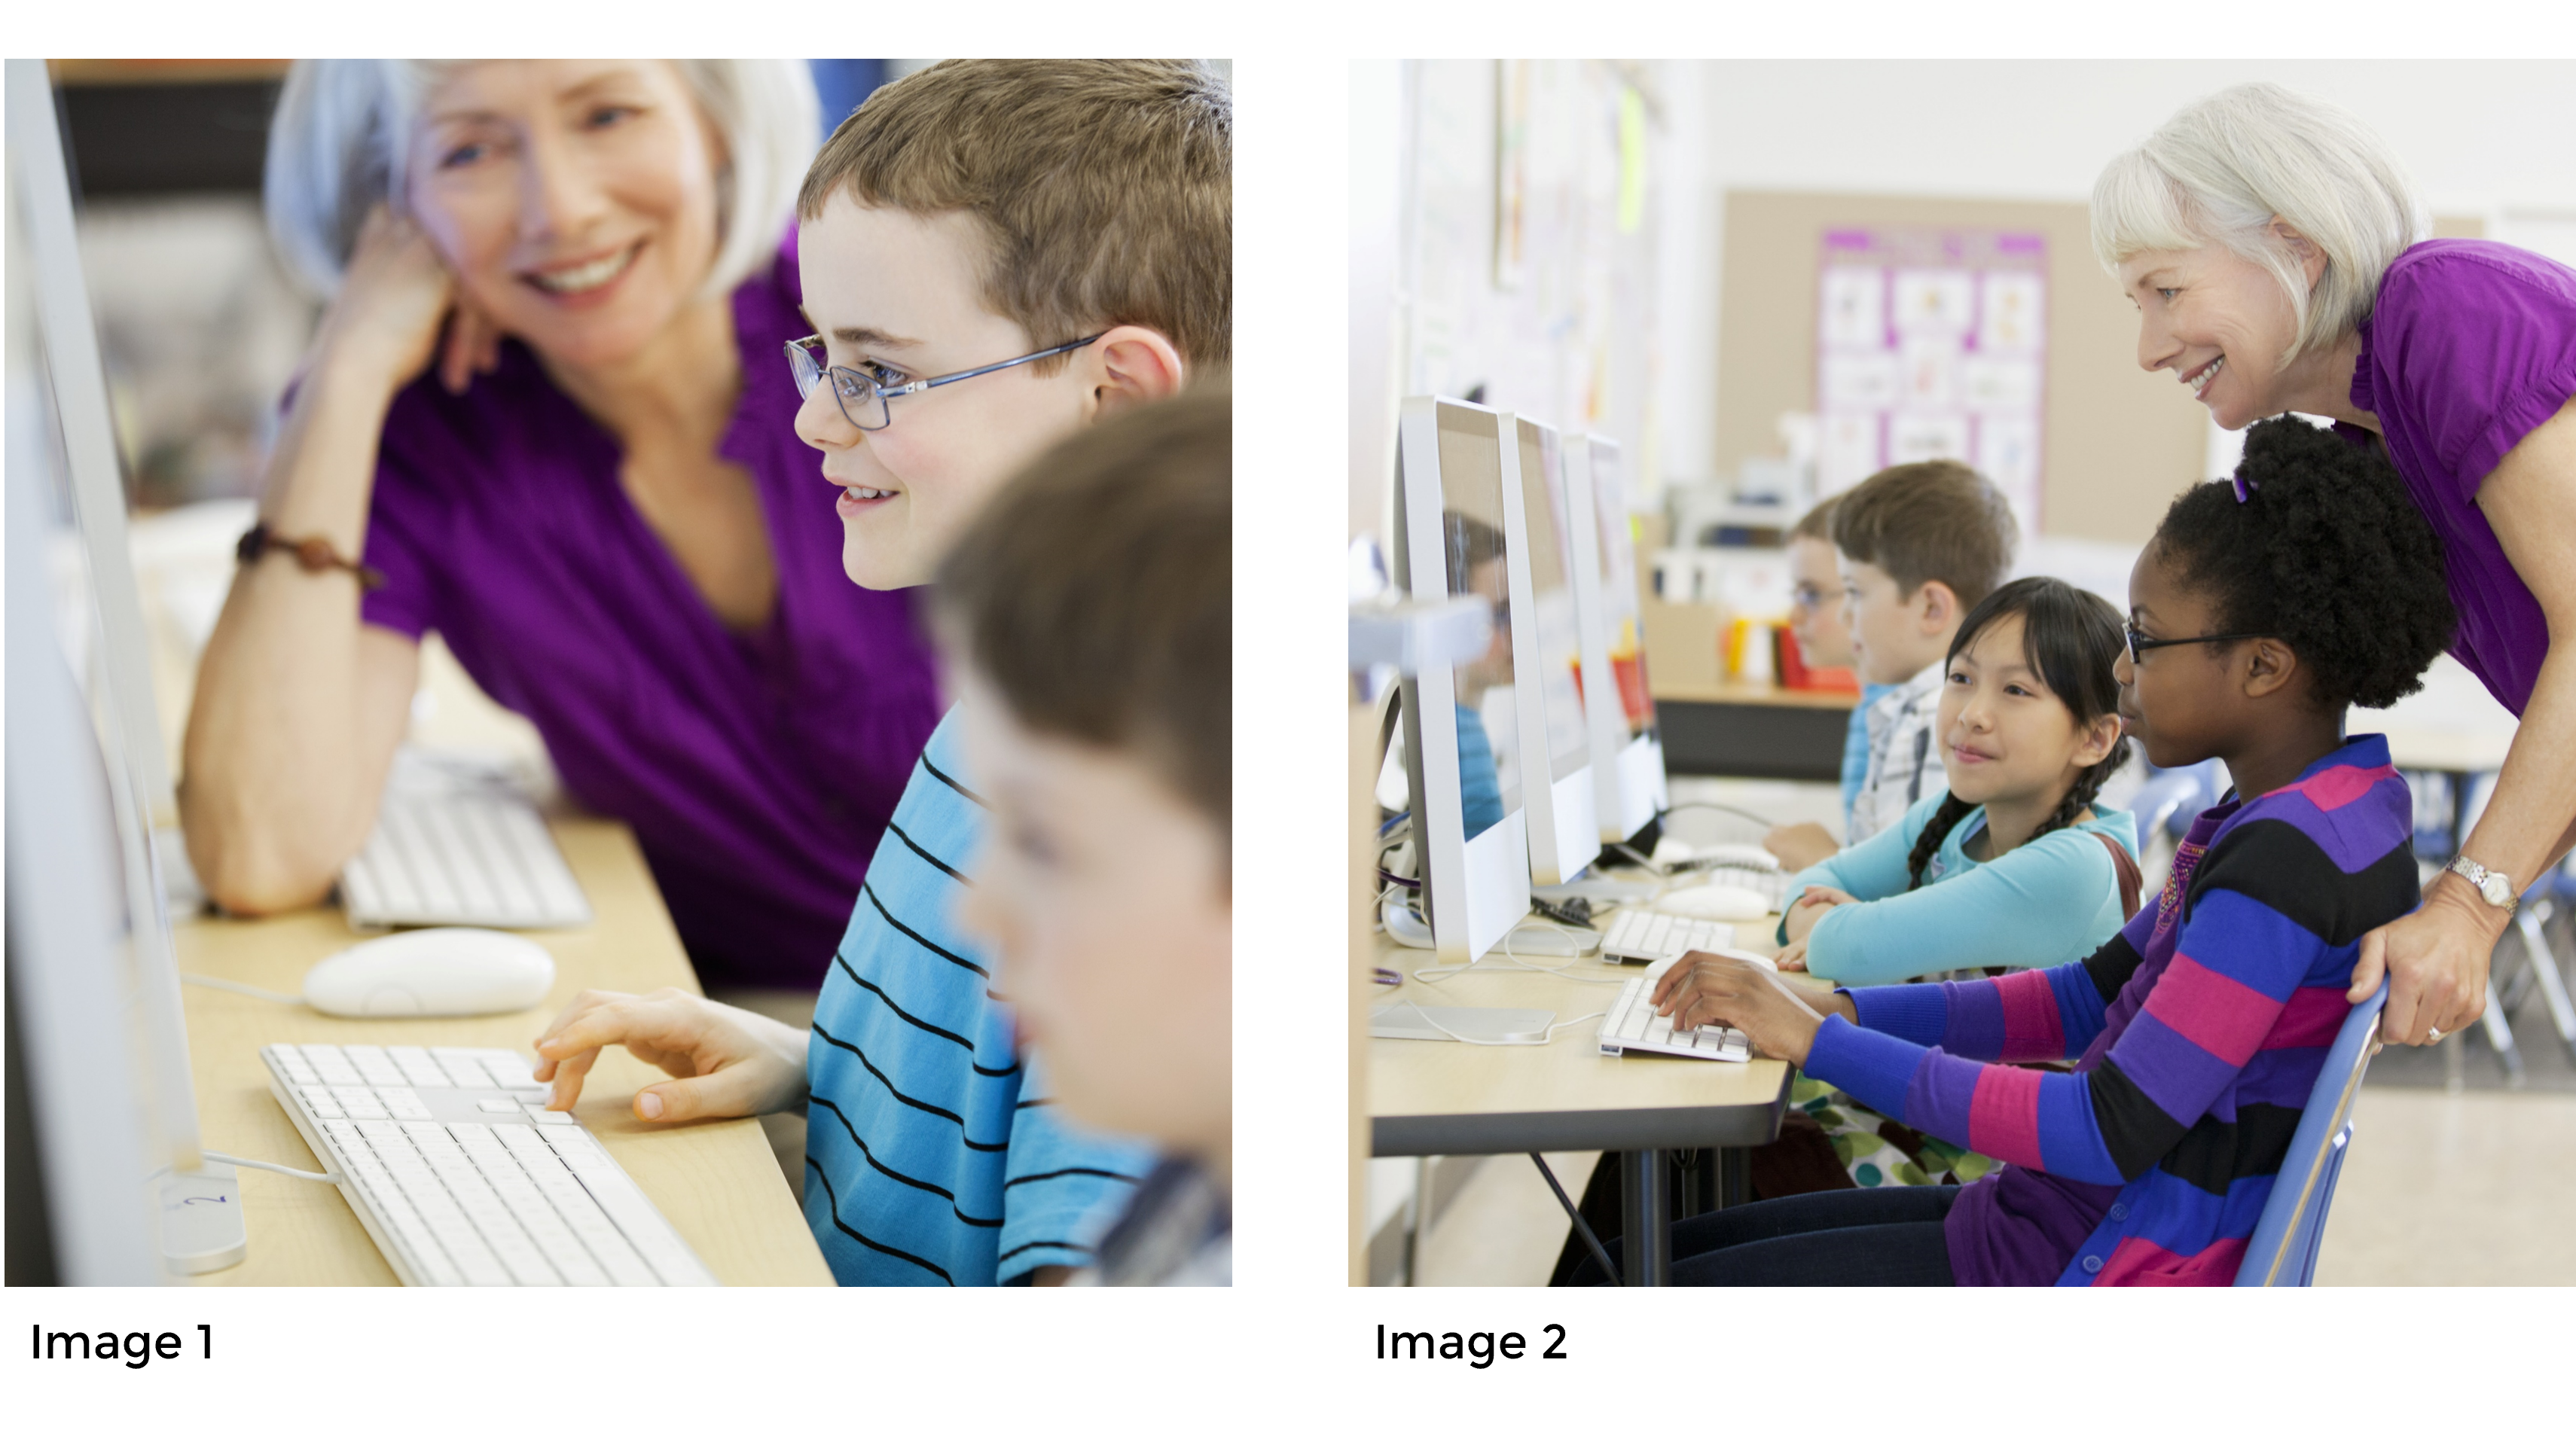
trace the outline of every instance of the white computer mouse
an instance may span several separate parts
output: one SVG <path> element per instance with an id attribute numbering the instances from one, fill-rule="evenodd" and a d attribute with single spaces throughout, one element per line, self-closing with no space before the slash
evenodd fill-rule
<path id="1" fill-rule="evenodd" d="M 1771 912 L 1770 902 L 1758 891 L 1722 884 L 1702 885 L 1668 892 L 1655 901 L 1654 908 L 1675 914 L 1727 922 L 1746 922 L 1760 919 Z"/>
<path id="2" fill-rule="evenodd" d="M 419 1017 L 480 1015 L 524 1010 L 541 1002 L 551 990 L 556 970 L 551 955 L 539 944 L 518 935 L 480 928 L 448 927 L 405 931 L 359 943 L 316 964 L 305 976 L 304 1001 L 323 1013 L 343 1017 Z"/>

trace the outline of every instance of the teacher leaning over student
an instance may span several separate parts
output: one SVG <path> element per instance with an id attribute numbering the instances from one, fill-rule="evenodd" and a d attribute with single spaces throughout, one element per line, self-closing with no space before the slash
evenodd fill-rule
<path id="1" fill-rule="evenodd" d="M 2460 625 L 2452 650 L 2522 722 L 2486 810 L 2448 870 L 2427 887 L 2421 909 L 2366 936 L 2351 991 L 2358 1000 L 2392 976 L 2382 1034 L 2392 1042 L 2421 1044 L 2467 1026 L 2485 1006 L 2488 958 L 2519 893 L 2576 844 L 2576 402 L 2576 271 L 2528 251 L 2483 240 L 2428 240 L 2425 213 L 2391 151 L 2350 114 L 2275 86 L 2252 83 L 2193 104 L 2101 173 L 2091 202 L 2095 247 L 2141 312 L 2139 364 L 2173 373 L 2231 431 L 2285 410 L 2332 418 L 2350 439 L 2381 448 L 2440 537 Z"/>

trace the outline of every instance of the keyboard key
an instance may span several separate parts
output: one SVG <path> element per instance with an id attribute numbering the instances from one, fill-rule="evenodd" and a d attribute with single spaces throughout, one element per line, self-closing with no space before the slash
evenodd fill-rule
<path id="1" fill-rule="evenodd" d="M 407 1083 L 401 1071 L 381 1046 L 365 1045 L 344 1046 L 344 1055 L 357 1069 L 367 1084 L 400 1086 Z"/>
<path id="2" fill-rule="evenodd" d="M 426 1049 L 418 1046 L 388 1046 L 385 1052 L 401 1072 L 405 1084 L 420 1088 L 451 1087 L 452 1080 Z"/>
<path id="3" fill-rule="evenodd" d="M 436 1047 L 429 1050 L 429 1054 L 456 1087 L 478 1089 L 489 1087 L 490 1077 L 481 1064 L 477 1051 L 459 1048 Z"/>
<path id="4" fill-rule="evenodd" d="M 302 1050 L 303 1056 L 313 1067 L 324 1083 L 335 1085 L 352 1085 L 364 1082 L 357 1069 L 337 1046 L 321 1045 L 303 1045 Z"/>

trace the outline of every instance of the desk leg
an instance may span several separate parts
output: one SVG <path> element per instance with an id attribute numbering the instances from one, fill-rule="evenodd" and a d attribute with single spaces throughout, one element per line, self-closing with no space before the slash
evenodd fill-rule
<path id="1" fill-rule="evenodd" d="M 1672 1212 L 1669 1169 L 1666 1153 L 1657 1149 L 1622 1152 L 1622 1270 L 1627 1284 L 1637 1286 L 1668 1286 L 1671 1282 L 1670 1228 Z"/>
<path id="2" fill-rule="evenodd" d="M 1749 1150 L 1741 1147 L 1729 1147 L 1718 1152 L 1720 1167 L 1717 1204 L 1720 1209 L 1737 1207 L 1750 1202 Z"/>

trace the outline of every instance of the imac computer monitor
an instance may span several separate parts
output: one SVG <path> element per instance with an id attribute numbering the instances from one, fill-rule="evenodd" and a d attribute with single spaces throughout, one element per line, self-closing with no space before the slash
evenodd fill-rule
<path id="1" fill-rule="evenodd" d="M 1529 910 L 1529 847 L 1523 812 L 1524 785 L 1508 727 L 1515 722 L 1515 647 L 1512 643 L 1509 514 L 1519 505 L 1506 483 L 1505 416 L 1485 407 L 1448 399 L 1408 398 L 1400 406 L 1395 580 L 1402 593 L 1424 602 L 1472 596 L 1494 607 L 1493 643 L 1480 657 L 1454 666 L 1431 665 L 1403 683 L 1401 706 L 1409 793 L 1425 912 L 1441 963 L 1469 963 L 1491 949 Z"/>
<path id="2" fill-rule="evenodd" d="M 1575 563 L 1575 587 L 1581 623 L 1583 694 L 1592 758 L 1600 835 L 1604 843 L 1625 842 L 1640 835 L 1669 806 L 1666 776 L 1642 642 L 1639 586 L 1621 455 L 1615 441 L 1591 435 L 1574 438 L 1566 448 L 1567 501 Z"/>
<path id="3" fill-rule="evenodd" d="M 1515 658 L 1514 719 L 1533 885 L 1569 883 L 1598 855 L 1600 846 L 1592 756 L 1580 685 L 1581 649 L 1560 440 L 1555 429 L 1525 417 L 1508 415 L 1504 458 L 1512 640 Z"/>
<path id="4" fill-rule="evenodd" d="M 224 1267 L 243 1255 L 238 1186 L 230 1166 L 205 1161 L 200 1146 L 176 960 L 152 839 L 154 809 L 167 782 L 148 679 L 140 610 L 124 539 L 123 489 L 108 423 L 107 395 L 72 229 L 68 176 L 42 61 L 7 61 L 6 371 L 7 969 L 10 1086 L 9 1249 L 13 1280 L 23 1255 L 56 1283 L 136 1283 Z M 35 1159 L 26 1185 L 15 1157 Z M 20 1114 L 34 1143 L 21 1148 Z"/>

